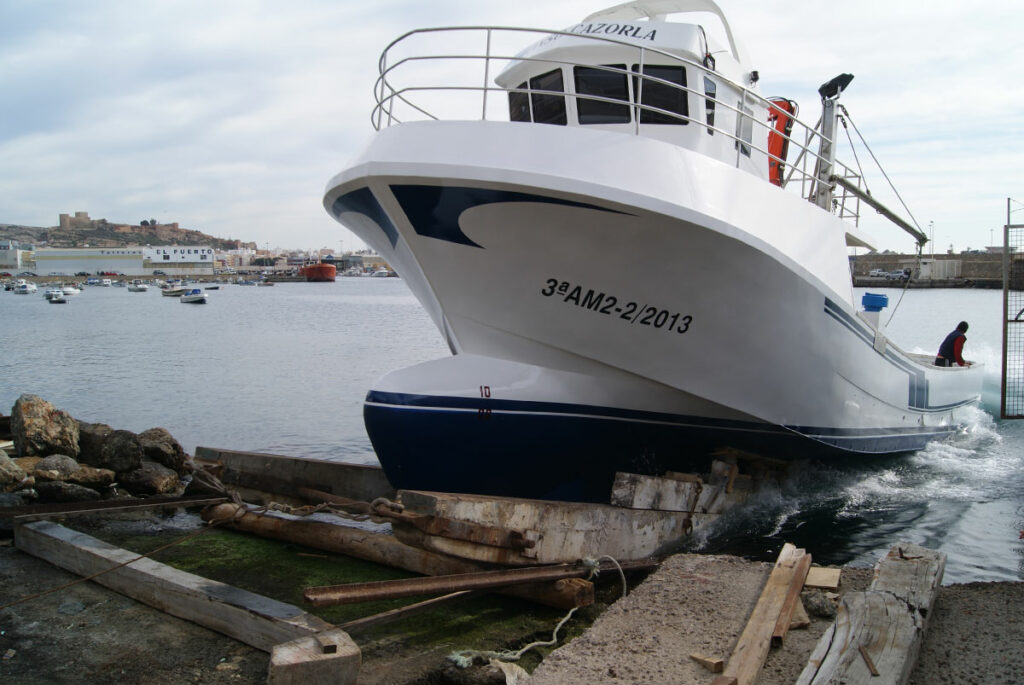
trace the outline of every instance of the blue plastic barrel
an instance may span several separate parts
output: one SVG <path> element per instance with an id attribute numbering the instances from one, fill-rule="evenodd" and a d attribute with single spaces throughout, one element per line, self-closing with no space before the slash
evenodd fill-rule
<path id="1" fill-rule="evenodd" d="M 862 304 L 866 312 L 879 312 L 884 308 L 888 306 L 888 296 L 884 294 L 865 293 L 862 298 Z"/>

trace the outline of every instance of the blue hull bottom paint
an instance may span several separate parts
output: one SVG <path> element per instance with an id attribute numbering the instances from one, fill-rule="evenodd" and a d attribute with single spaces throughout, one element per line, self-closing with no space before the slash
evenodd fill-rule
<path id="1" fill-rule="evenodd" d="M 955 429 L 880 430 L 792 429 L 772 425 L 591 406 L 370 392 L 364 407 L 364 421 L 372 443 L 388 479 L 395 488 L 458 492 L 556 500 L 607 503 L 616 471 L 660 475 L 667 471 L 706 472 L 713 449 L 731 447 L 775 458 L 834 458 L 859 453 L 896 453 L 920 449 L 928 442 L 946 436 Z"/>

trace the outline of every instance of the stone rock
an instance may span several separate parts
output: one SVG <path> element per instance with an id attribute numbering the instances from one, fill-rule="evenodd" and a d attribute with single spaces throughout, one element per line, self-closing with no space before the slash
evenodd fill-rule
<path id="1" fill-rule="evenodd" d="M 0 494 L 0 508 L 22 506 L 30 503 L 30 499 L 20 492 L 5 492 Z"/>
<path id="2" fill-rule="evenodd" d="M 57 409 L 50 403 L 35 395 L 22 394 L 15 403 L 11 417 L 11 430 L 16 450 L 17 456 L 47 456 L 51 454 L 65 454 L 75 458 L 79 455 L 79 434 L 77 422 L 67 413 Z"/>
<path id="3" fill-rule="evenodd" d="M 111 426 L 101 423 L 90 423 L 78 421 L 80 454 L 78 458 L 78 462 L 94 466 L 98 466 L 97 462 L 101 459 L 101 448 L 106 438 L 115 431 Z"/>
<path id="4" fill-rule="evenodd" d="M 10 490 L 16 488 L 27 477 L 25 471 L 12 459 L 7 455 L 5 451 L 0 450 L 0 492 Z"/>
<path id="5" fill-rule="evenodd" d="M 139 438 L 143 448 L 144 458 L 161 464 L 181 474 L 185 472 L 186 462 L 185 452 L 178 441 L 165 428 L 151 428 L 139 434 Z"/>
<path id="6" fill-rule="evenodd" d="M 125 488 L 134 494 L 143 494 L 150 495 L 167 494 L 173 492 L 179 488 L 180 482 L 176 472 L 156 462 L 143 460 L 140 467 L 129 472 L 120 474 L 119 483 Z"/>
<path id="7" fill-rule="evenodd" d="M 116 476 L 115 472 L 109 469 L 104 469 L 81 465 L 67 480 L 73 483 L 81 485 L 102 491 L 105 488 L 113 484 Z"/>
<path id="8" fill-rule="evenodd" d="M 70 502 L 96 500 L 100 499 L 100 492 L 87 487 L 64 481 L 37 482 L 36 486 L 40 499 L 51 502 Z"/>
<path id="9" fill-rule="evenodd" d="M 74 473 L 79 470 L 80 466 L 77 461 L 66 455 L 60 454 L 54 454 L 41 459 L 36 464 L 33 474 L 37 481 L 69 480 Z"/>
<path id="10" fill-rule="evenodd" d="M 836 617 L 837 609 L 836 603 L 826 597 L 825 593 L 819 590 L 809 590 L 801 593 L 801 598 L 808 615 L 816 617 L 830 619 Z"/>
<path id="11" fill-rule="evenodd" d="M 106 437 L 101 446 L 99 459 L 88 464 L 96 467 L 109 469 L 119 473 L 132 471 L 138 468 L 142 462 L 143 450 L 140 440 L 136 434 L 125 430 L 115 430 Z"/>

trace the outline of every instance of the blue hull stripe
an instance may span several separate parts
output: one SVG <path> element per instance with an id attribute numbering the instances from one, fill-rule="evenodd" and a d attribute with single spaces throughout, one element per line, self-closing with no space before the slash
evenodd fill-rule
<path id="1" fill-rule="evenodd" d="M 390 483 L 397 489 L 417 489 L 607 503 L 616 471 L 660 475 L 668 471 L 706 471 L 713 449 L 733 447 L 775 458 L 840 458 L 856 453 L 882 454 L 915 450 L 945 434 L 941 431 L 831 430 L 805 436 L 779 426 L 578 405 L 376 393 L 371 391 L 363 410 L 367 431 Z"/>
<path id="2" fill-rule="evenodd" d="M 843 428 L 811 426 L 781 426 L 765 423 L 627 409 L 614 407 L 533 401 L 502 400 L 482 398 L 389 393 L 370 390 L 365 403 L 384 409 L 435 412 L 501 413 L 511 415 L 557 417 L 626 422 L 637 424 L 656 424 L 670 428 L 694 430 L 731 435 L 746 434 L 742 439 L 781 437 L 788 439 L 798 436 L 845 451 L 878 453 L 911 451 L 922 447 L 928 442 L 945 436 L 954 430 L 956 426 L 942 427 L 913 426 L 901 427 Z"/>

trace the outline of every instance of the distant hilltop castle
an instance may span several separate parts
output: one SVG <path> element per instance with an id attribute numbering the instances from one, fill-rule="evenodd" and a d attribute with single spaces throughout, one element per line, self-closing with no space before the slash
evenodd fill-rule
<path id="1" fill-rule="evenodd" d="M 76 211 L 73 215 L 64 213 L 59 214 L 58 226 L 46 230 L 44 241 L 52 247 L 82 247 L 87 244 L 94 247 L 113 247 L 152 244 L 183 245 L 209 245 L 221 250 L 240 249 L 257 249 L 254 242 L 217 238 L 198 231 L 180 228 L 178 223 L 161 223 L 154 219 L 143 220 L 138 224 L 112 223 L 105 219 L 91 219 L 87 211 Z"/>
<path id="2" fill-rule="evenodd" d="M 131 233 L 137 228 L 144 228 L 143 224 L 136 226 L 128 224 L 112 224 L 105 219 L 91 219 L 86 211 L 76 211 L 73 216 L 65 213 L 59 214 L 58 228 L 65 230 L 76 229 L 89 229 L 104 228 L 119 233 Z M 173 230 L 180 230 L 177 222 L 168 224 L 156 224 L 156 226 Z M 154 226 L 147 219 L 144 226 Z"/>

